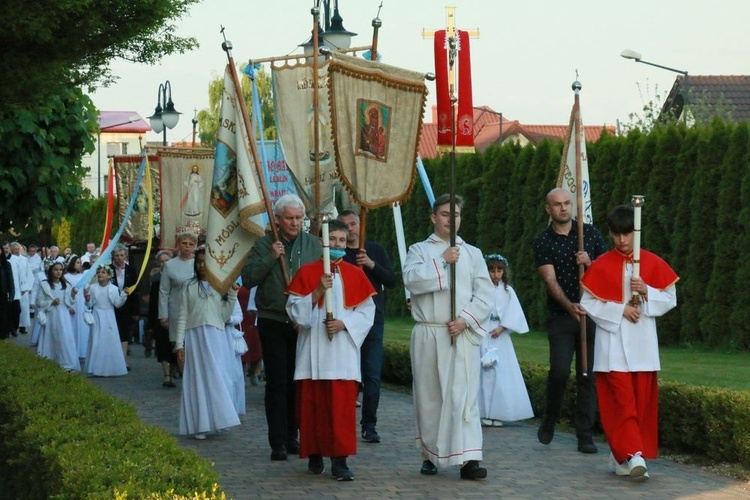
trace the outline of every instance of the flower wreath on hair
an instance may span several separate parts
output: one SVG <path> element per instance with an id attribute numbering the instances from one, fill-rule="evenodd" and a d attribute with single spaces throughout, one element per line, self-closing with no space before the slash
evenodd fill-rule
<path id="1" fill-rule="evenodd" d="M 113 272 L 112 268 L 109 265 L 109 263 L 102 263 L 97 265 L 97 273 L 102 270 L 104 270 L 108 275 L 112 276 Z"/>
<path id="2" fill-rule="evenodd" d="M 489 254 L 484 256 L 485 260 L 486 261 L 493 260 L 497 260 L 506 264 L 507 265 L 508 263 L 506 259 L 500 254 Z"/>

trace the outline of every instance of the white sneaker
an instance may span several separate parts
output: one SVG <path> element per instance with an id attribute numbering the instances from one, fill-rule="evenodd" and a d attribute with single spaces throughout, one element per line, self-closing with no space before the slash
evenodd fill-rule
<path id="1" fill-rule="evenodd" d="M 198 433 L 194 435 L 194 439 L 199 440 L 205 440 L 207 436 L 206 435 L 205 433 Z"/>
<path id="2" fill-rule="evenodd" d="M 609 454 L 608 465 L 608 469 L 610 472 L 617 473 L 618 465 L 619 465 L 616 461 L 613 454 L 611 453 Z"/>
<path id="3" fill-rule="evenodd" d="M 492 426 L 495 427 L 503 427 L 503 423 L 499 420 L 492 420 Z"/>
<path id="4" fill-rule="evenodd" d="M 481 419 L 481 425 L 483 426 L 490 427 L 493 425 L 493 421 L 490 419 L 483 419 L 485 418 Z"/>
<path id="5" fill-rule="evenodd" d="M 631 479 L 639 481 L 640 480 L 644 480 L 648 478 L 646 465 L 645 461 L 641 455 L 641 452 L 638 452 L 634 455 L 627 461 L 629 470 L 629 475 Z"/>

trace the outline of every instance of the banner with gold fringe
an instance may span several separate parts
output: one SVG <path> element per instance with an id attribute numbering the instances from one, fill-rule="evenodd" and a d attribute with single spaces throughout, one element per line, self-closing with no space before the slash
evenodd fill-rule
<path id="1" fill-rule="evenodd" d="M 359 205 L 371 209 L 407 199 L 414 185 L 419 141 L 427 93 L 424 74 L 355 57 L 334 53 L 329 68 L 329 95 L 335 156 L 340 178 Z"/>

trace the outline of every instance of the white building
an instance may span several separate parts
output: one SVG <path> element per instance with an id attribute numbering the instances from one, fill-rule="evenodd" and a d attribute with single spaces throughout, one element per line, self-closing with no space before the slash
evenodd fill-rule
<path id="1" fill-rule="evenodd" d="M 145 147 L 145 133 L 152 130 L 150 126 L 136 111 L 101 111 L 98 119 L 99 131 L 95 140 L 95 151 L 90 155 L 85 155 L 82 160 L 83 166 L 87 168 L 88 172 L 83 181 L 83 186 L 89 189 L 95 197 L 107 195 L 109 176 L 109 158 L 116 155 L 140 155 L 140 148 L 139 139 L 142 139 Z"/>

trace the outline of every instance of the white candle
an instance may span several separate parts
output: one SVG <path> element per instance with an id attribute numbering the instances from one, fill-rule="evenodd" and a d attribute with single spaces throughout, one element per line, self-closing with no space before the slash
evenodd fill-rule
<path id="1" fill-rule="evenodd" d="M 325 274 L 331 274 L 330 250 L 329 231 L 327 218 L 323 218 L 321 226 L 321 230 L 323 251 L 323 266 Z M 331 288 L 327 288 L 325 294 L 325 306 L 328 320 L 333 318 L 333 291 Z"/>

